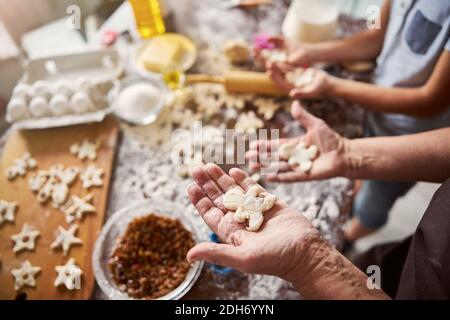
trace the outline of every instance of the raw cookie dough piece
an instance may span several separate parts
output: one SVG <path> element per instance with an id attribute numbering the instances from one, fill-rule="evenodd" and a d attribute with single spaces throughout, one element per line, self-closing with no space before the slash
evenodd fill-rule
<path id="1" fill-rule="evenodd" d="M 53 166 L 47 171 L 41 170 L 34 176 L 29 179 L 29 186 L 31 190 L 37 194 L 37 199 L 40 203 L 44 203 L 51 198 L 54 207 L 58 208 L 65 203 L 69 194 L 69 187 L 76 179 L 80 171 L 78 167 L 65 168 L 61 163 Z"/>
<path id="2" fill-rule="evenodd" d="M 264 220 L 263 216 L 264 212 L 270 210 L 274 205 L 277 199 L 274 195 L 268 194 L 260 185 L 254 185 L 249 188 L 245 194 L 240 188 L 233 188 L 226 193 L 223 198 L 223 204 L 227 209 L 235 211 L 235 220 L 242 222 L 248 221 L 249 224 L 247 228 L 248 231 L 257 231 L 261 226 Z"/>
<path id="3" fill-rule="evenodd" d="M 25 152 L 21 158 L 19 158 L 15 159 L 12 165 L 6 170 L 5 174 L 8 180 L 12 180 L 16 178 L 18 176 L 25 176 L 28 170 L 32 170 L 33 169 L 37 166 L 37 162 L 35 159 L 31 158 L 31 155 L 27 152 Z"/>
<path id="4" fill-rule="evenodd" d="M 95 160 L 97 156 L 97 151 L 100 145 L 99 141 L 94 142 L 90 142 L 90 141 L 86 139 L 79 143 L 75 143 L 70 146 L 70 152 L 81 160 L 85 160 L 87 159 L 91 160 Z"/>
<path id="5" fill-rule="evenodd" d="M 238 120 L 235 125 L 235 129 L 243 132 L 247 134 L 257 133 L 256 132 L 256 130 L 264 127 L 264 123 L 261 119 L 257 117 L 253 111 L 249 111 L 248 113 L 243 113 L 239 116 Z"/>
<path id="6" fill-rule="evenodd" d="M 15 218 L 15 213 L 17 209 L 18 206 L 16 202 L 10 202 L 3 200 L 0 199 L 0 226 L 6 221 L 10 222 L 14 222 Z"/>
<path id="7" fill-rule="evenodd" d="M 285 76 L 286 81 L 287 81 L 297 88 L 301 88 L 310 85 L 314 80 L 315 74 L 314 69 L 308 68 L 309 69 L 300 68 L 296 68 L 295 70 L 287 72 Z"/>
<path id="8" fill-rule="evenodd" d="M 26 249 L 27 250 L 33 251 L 35 248 L 35 242 L 36 238 L 40 235 L 40 232 L 31 228 L 28 224 L 24 224 L 20 233 L 11 236 L 11 238 L 15 243 L 13 248 L 13 252 L 16 253 Z"/>
<path id="9" fill-rule="evenodd" d="M 36 266 L 32 266 L 30 262 L 27 259 L 26 261 L 22 262 L 21 267 L 16 269 L 12 269 L 11 272 L 14 278 L 15 282 L 15 291 L 19 290 L 25 286 L 34 287 L 36 286 L 35 276 L 41 271 L 41 268 Z"/>
<path id="10" fill-rule="evenodd" d="M 80 176 L 82 183 L 83 188 L 88 189 L 92 187 L 101 187 L 103 184 L 102 176 L 104 172 L 102 168 L 96 168 L 96 166 L 92 164 L 87 167 L 87 168 Z"/>
<path id="11" fill-rule="evenodd" d="M 72 245 L 81 244 L 84 242 L 79 238 L 75 237 L 75 233 L 76 233 L 78 229 L 78 225 L 73 225 L 67 230 L 60 226 L 58 228 L 58 234 L 55 240 L 51 245 L 51 249 L 62 248 L 65 257 L 67 255 Z"/>
<path id="12" fill-rule="evenodd" d="M 95 207 L 90 203 L 93 198 L 93 194 L 89 194 L 81 198 L 76 196 L 72 196 L 70 200 L 65 204 L 65 208 L 63 208 L 63 212 L 65 215 L 67 223 L 71 223 L 76 220 L 81 220 L 86 213 L 95 213 Z"/>
<path id="13" fill-rule="evenodd" d="M 273 49 L 274 50 L 267 49 L 265 49 L 261 51 L 261 56 L 266 60 L 270 62 L 286 62 L 288 58 L 287 52 L 283 50 Z"/>
<path id="14" fill-rule="evenodd" d="M 318 150 L 317 146 L 313 145 L 306 147 L 305 143 L 301 142 L 299 143 L 286 143 L 280 146 L 279 153 L 280 157 L 285 160 L 288 160 L 289 165 L 294 166 L 298 166 L 302 171 L 307 172 L 311 170 L 313 164 L 313 160 L 318 156 Z"/>
<path id="15" fill-rule="evenodd" d="M 81 281 L 82 271 L 75 263 L 75 261 L 72 257 L 65 265 L 61 266 L 56 266 L 55 269 L 57 273 L 57 277 L 53 285 L 56 287 L 63 285 L 69 290 L 77 289 L 81 289 Z"/>

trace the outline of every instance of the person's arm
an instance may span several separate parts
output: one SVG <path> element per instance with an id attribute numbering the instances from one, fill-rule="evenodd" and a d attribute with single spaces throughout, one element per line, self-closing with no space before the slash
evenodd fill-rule
<path id="1" fill-rule="evenodd" d="M 278 37 L 273 38 L 274 43 L 279 47 L 285 47 L 288 51 L 288 63 L 292 65 L 297 65 L 301 66 L 308 64 L 319 62 L 361 61 L 372 60 L 378 56 L 382 49 L 385 35 L 388 25 L 391 5 L 390 0 L 385 0 L 380 13 L 380 29 L 365 30 L 347 38 L 319 43 L 309 44 L 295 42 Z"/>
<path id="2" fill-rule="evenodd" d="M 276 162 L 277 156 L 270 154 L 278 152 L 278 147 L 285 141 L 273 140 L 261 140 L 253 142 L 246 156 L 251 169 L 258 170 L 262 167 L 269 167 L 278 168 L 277 172 L 264 176 L 268 182 L 296 182 L 300 181 L 324 179 L 340 176 L 356 179 L 373 179 L 399 181 L 412 181 L 443 182 L 450 177 L 450 127 L 412 135 L 355 139 L 353 140 L 346 139 L 335 132 L 322 120 L 313 116 L 300 106 L 299 102 L 294 102 L 291 108 L 292 115 L 307 131 L 305 135 L 295 139 L 304 141 L 308 145 L 315 144 L 319 150 L 319 156 L 314 161 L 311 170 L 306 173 L 296 167 L 292 167 L 285 161 Z M 266 164 L 261 163 L 261 159 L 275 159 L 272 163 Z"/>
<path id="3" fill-rule="evenodd" d="M 346 168 L 345 176 L 350 178 L 369 179 L 379 179 L 401 181 L 418 181 L 443 182 L 450 177 L 450 128 L 446 128 L 412 135 L 393 137 L 382 137 L 348 140 L 346 144 L 345 156 Z"/>
<path id="4" fill-rule="evenodd" d="M 290 281 L 301 294 L 308 299 L 325 299 L 329 300 L 333 299 L 342 300 L 369 300 L 390 299 L 382 290 L 373 288 L 371 290 L 368 285 L 368 277 L 345 257 L 335 249 L 332 248 L 323 241 L 312 244 L 311 243 L 304 254 L 304 260 L 309 262 L 302 269 L 292 273 Z"/>
<path id="5" fill-rule="evenodd" d="M 382 112 L 399 113 L 421 117 L 427 117 L 436 115 L 450 105 L 450 52 L 445 50 L 441 55 L 430 78 L 424 86 L 416 88 L 385 88 L 370 84 L 347 80 L 334 77 L 329 77 L 324 93 L 330 96 L 339 97 L 358 104 L 371 111 Z M 297 97 L 306 97 L 299 90 Z"/>
<path id="6" fill-rule="evenodd" d="M 340 40 L 331 41 L 315 44 L 311 48 L 311 55 L 315 61 L 320 62 L 360 61 L 375 59 L 380 53 L 382 49 L 386 32 L 388 25 L 391 5 L 390 0 L 385 0 L 382 7 L 380 15 L 381 24 L 379 29 L 369 29 L 344 39 Z"/>
<path id="7" fill-rule="evenodd" d="M 225 209 L 223 203 L 224 194 L 231 189 L 237 188 L 246 191 L 257 183 L 243 171 L 234 167 L 227 175 L 218 165 L 208 164 L 206 166 L 195 168 L 192 173 L 195 183 L 189 186 L 188 193 L 190 199 L 202 218 L 212 231 L 216 233 L 225 243 L 213 243 L 207 242 L 199 243 L 188 252 L 187 257 L 188 261 L 206 261 L 250 273 L 274 275 L 291 282 L 304 298 L 309 299 L 389 299 L 381 289 L 369 289 L 367 283 L 368 277 L 325 241 L 318 232 L 304 216 L 278 199 L 272 208 L 264 213 L 264 221 L 262 226 L 257 232 L 251 232 L 246 229 L 244 224 L 235 220 L 234 213 Z"/>

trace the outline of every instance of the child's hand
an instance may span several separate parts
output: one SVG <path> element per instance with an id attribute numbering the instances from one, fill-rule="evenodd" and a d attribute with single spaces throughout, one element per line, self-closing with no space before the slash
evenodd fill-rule
<path id="1" fill-rule="evenodd" d="M 311 82 L 300 88 L 295 87 L 292 83 L 288 82 L 285 75 L 290 69 L 276 63 L 271 63 L 268 67 L 269 74 L 274 82 L 283 89 L 288 92 L 291 97 L 297 99 L 308 98 L 312 99 L 317 98 L 321 98 L 327 96 L 330 88 L 332 84 L 334 78 L 324 71 L 319 69 L 308 69 L 313 71 L 313 79 Z"/>

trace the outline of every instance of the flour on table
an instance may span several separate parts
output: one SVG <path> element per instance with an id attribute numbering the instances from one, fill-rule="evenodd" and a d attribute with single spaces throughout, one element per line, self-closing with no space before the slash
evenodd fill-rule
<path id="1" fill-rule="evenodd" d="M 17 203 L 15 202 L 10 202 L 3 200 L 0 199 L 0 226 L 5 222 L 14 222 L 15 218 L 15 213 L 18 207 Z"/>
<path id="2" fill-rule="evenodd" d="M 76 233 L 78 229 L 78 225 L 73 225 L 67 230 L 60 226 L 58 228 L 58 233 L 56 238 L 54 242 L 50 245 L 51 249 L 62 248 L 65 257 L 67 255 L 72 245 L 81 244 L 84 242 L 81 239 L 76 237 L 75 234 Z"/>
<path id="3" fill-rule="evenodd" d="M 35 276 L 41 271 L 41 268 L 36 266 L 32 266 L 30 262 L 27 260 L 23 262 L 22 261 L 20 268 L 14 269 L 11 270 L 11 274 L 13 275 L 15 283 L 15 291 L 19 290 L 25 286 L 34 287 L 36 286 Z"/>
<path id="4" fill-rule="evenodd" d="M 14 242 L 13 252 L 15 253 L 19 252 L 23 250 L 28 250 L 33 251 L 35 248 L 35 243 L 36 239 L 40 234 L 40 232 L 31 228 L 28 224 L 24 224 L 20 233 L 11 236 L 11 238 Z"/>
<path id="5" fill-rule="evenodd" d="M 263 188 L 258 185 L 253 185 L 245 193 L 239 188 L 234 188 L 228 191 L 223 198 L 223 204 L 227 209 L 235 211 L 234 219 L 242 223 L 248 220 L 248 224 L 247 230 L 252 231 L 257 231 L 261 226 L 264 220 L 263 215 L 264 213 L 272 208 L 277 199 L 274 195 L 268 194 Z"/>
<path id="6" fill-rule="evenodd" d="M 81 282 L 82 270 L 75 264 L 75 260 L 72 258 L 64 265 L 56 266 L 55 269 L 57 273 L 57 277 L 54 283 L 54 286 L 57 287 L 63 284 L 68 290 L 81 289 Z"/>

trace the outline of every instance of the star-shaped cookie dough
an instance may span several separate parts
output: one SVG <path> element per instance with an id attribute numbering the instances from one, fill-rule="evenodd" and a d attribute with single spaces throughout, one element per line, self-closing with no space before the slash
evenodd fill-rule
<path id="1" fill-rule="evenodd" d="M 75 143 L 71 145 L 70 150 L 71 153 L 76 156 L 81 160 L 87 160 L 85 159 L 94 160 L 97 158 L 97 151 L 100 145 L 101 144 L 97 141 L 95 142 L 91 142 L 85 139 L 80 143 Z"/>
<path id="2" fill-rule="evenodd" d="M 6 221 L 10 222 L 14 222 L 15 217 L 15 213 L 18 207 L 16 202 L 8 202 L 4 200 L 0 200 L 0 226 Z"/>
<path id="3" fill-rule="evenodd" d="M 60 226 L 58 228 L 58 234 L 55 240 L 51 245 L 51 249 L 62 248 L 65 257 L 67 255 L 72 245 L 81 244 L 84 242 L 79 238 L 75 237 L 75 233 L 77 232 L 78 226 L 79 225 L 73 225 L 67 230 Z"/>
<path id="4" fill-rule="evenodd" d="M 61 266 L 56 266 L 55 269 L 58 274 L 54 284 L 55 288 L 56 287 L 63 285 L 69 290 L 77 289 L 81 289 L 81 281 L 82 271 L 75 263 L 75 261 L 72 257 L 65 265 Z"/>
<path id="5" fill-rule="evenodd" d="M 102 168 L 96 168 L 96 166 L 94 165 L 89 165 L 87 168 L 80 176 L 82 183 L 83 188 L 88 189 L 92 187 L 100 187 L 103 185 L 103 181 L 102 177 L 104 172 Z"/>
<path id="6" fill-rule="evenodd" d="M 21 289 L 21 288 L 25 286 L 34 287 L 36 286 L 35 276 L 41 271 L 41 268 L 36 266 L 32 266 L 30 262 L 27 260 L 23 262 L 22 261 L 21 267 L 16 269 L 12 269 L 11 272 L 14 278 L 15 282 L 15 289 L 16 291 Z"/>
<path id="7" fill-rule="evenodd" d="M 90 203 L 93 198 L 93 194 L 89 194 L 81 198 L 77 196 L 72 196 L 68 202 L 65 208 L 63 208 L 63 212 L 65 215 L 67 223 L 71 223 L 76 220 L 81 220 L 86 213 L 95 213 L 95 207 Z"/>
<path id="8" fill-rule="evenodd" d="M 11 238 L 15 243 L 13 249 L 14 254 L 23 250 L 29 250 L 31 251 L 35 249 L 35 243 L 36 239 L 40 234 L 40 232 L 31 228 L 28 224 L 24 224 L 20 233 L 11 236 Z"/>

